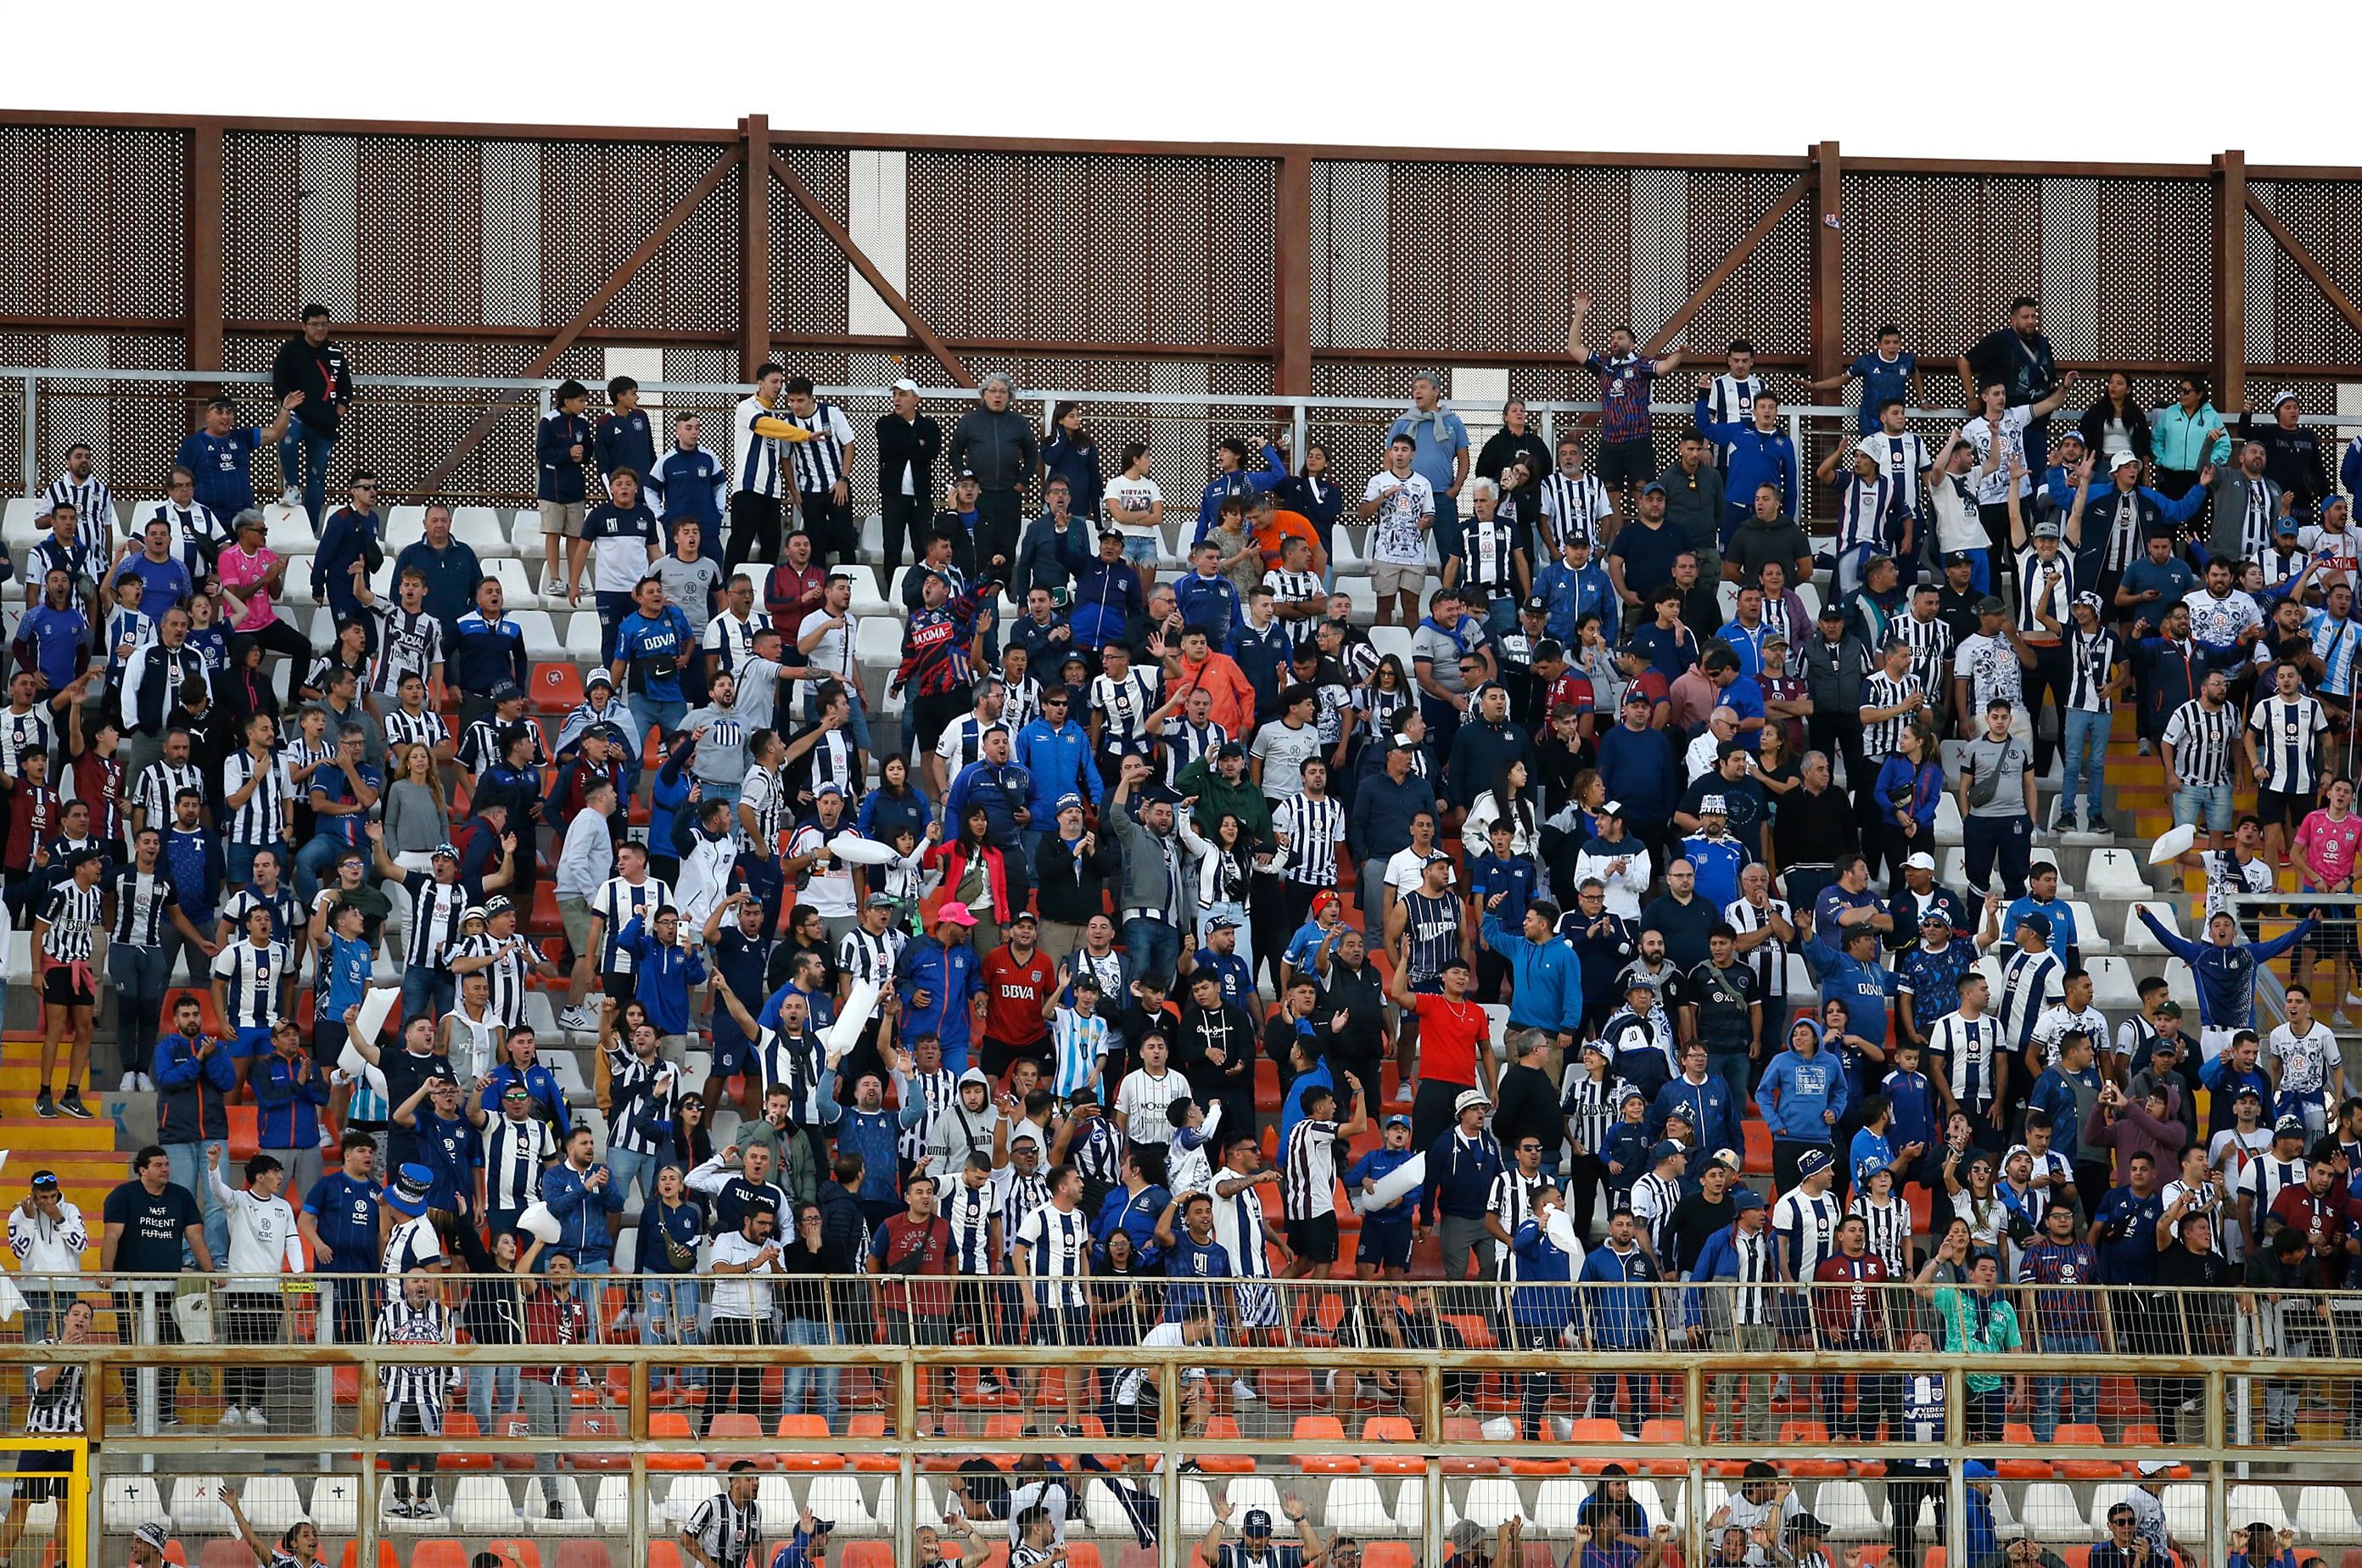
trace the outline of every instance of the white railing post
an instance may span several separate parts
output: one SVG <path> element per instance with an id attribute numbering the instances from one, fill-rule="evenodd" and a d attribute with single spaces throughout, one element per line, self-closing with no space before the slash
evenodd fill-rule
<path id="1" fill-rule="evenodd" d="M 24 391 L 22 410 L 23 470 L 25 492 L 28 497 L 37 493 L 40 488 L 37 435 L 37 387 L 39 377 L 28 370 L 23 374 Z"/>

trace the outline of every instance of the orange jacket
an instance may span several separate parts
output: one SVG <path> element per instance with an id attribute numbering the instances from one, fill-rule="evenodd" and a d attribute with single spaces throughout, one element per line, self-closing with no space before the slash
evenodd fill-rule
<path id="1" fill-rule="evenodd" d="M 1235 661 L 1226 654 L 1211 652 L 1195 667 L 1183 658 L 1174 690 L 1166 694 L 1167 700 L 1183 696 L 1201 685 L 1212 695 L 1210 720 L 1242 743 L 1254 722 L 1255 699 L 1253 688 Z"/>
<path id="2" fill-rule="evenodd" d="M 1310 565 L 1316 569 L 1320 565 L 1323 553 L 1318 531 L 1307 517 L 1293 511 L 1275 510 L 1268 526 L 1254 534 L 1253 540 L 1262 555 L 1265 569 L 1279 569 L 1282 565 L 1283 540 L 1292 535 L 1305 539 L 1310 548 Z"/>

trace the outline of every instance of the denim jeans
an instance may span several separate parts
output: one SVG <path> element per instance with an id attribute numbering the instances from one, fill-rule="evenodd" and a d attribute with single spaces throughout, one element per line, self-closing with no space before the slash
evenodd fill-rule
<path id="1" fill-rule="evenodd" d="M 517 1367 L 512 1366 L 473 1366 L 467 1370 L 467 1401 L 480 1434 L 491 1434 L 495 1417 L 517 1411 L 519 1405 Z"/>
<path id="2" fill-rule="evenodd" d="M 654 1185 L 657 1173 L 666 1160 L 658 1155 L 610 1147 L 605 1160 L 612 1173 L 611 1190 L 628 1204 L 633 1183 L 636 1180 L 641 1185 L 643 1208 L 656 1203 Z"/>
<path id="3" fill-rule="evenodd" d="M 337 861 L 350 845 L 328 833 L 320 832 L 299 850 L 296 856 L 296 880 L 299 896 L 307 901 L 315 897 L 322 878 L 331 872 Z"/>
<path id="4" fill-rule="evenodd" d="M 403 1017 L 406 1020 L 421 1016 L 436 1019 L 451 1010 L 456 991 L 456 976 L 412 965 L 404 969 L 402 988 Z"/>
<path id="5" fill-rule="evenodd" d="M 807 1380 L 816 1381 L 818 1411 L 833 1428 L 839 1415 L 839 1371 L 835 1366 L 819 1367 L 790 1365 L 785 1370 L 782 1414 L 799 1414 Z M 791 1319 L 785 1325 L 784 1343 L 794 1345 L 826 1345 L 833 1342 L 833 1324 L 804 1319 Z"/>
<path id="6" fill-rule="evenodd" d="M 2036 1376 L 2034 1381 L 2031 1421 L 2036 1443 L 2052 1442 L 2058 1427 L 2067 1417 L 2062 1409 L 2071 1383 L 2072 1422 L 2086 1424 L 2095 1423 L 2099 1386 L 2098 1375 Z M 2096 1335 L 2045 1331 L 2042 1336 L 2043 1351 L 2074 1354 L 2096 1354 L 2101 1348 Z"/>
<path id="7" fill-rule="evenodd" d="M 227 1216 L 207 1178 L 207 1150 L 219 1150 L 226 1170 L 228 1160 L 226 1140 L 207 1140 L 202 1143 L 175 1143 L 163 1144 L 168 1158 L 171 1182 L 185 1188 L 197 1198 L 203 1215 L 203 1232 L 216 1270 L 226 1267 L 228 1242 Z M 193 1255 L 183 1246 L 183 1269 L 194 1269 Z"/>
<path id="8" fill-rule="evenodd" d="M 2226 783 L 2213 786 L 2188 785 L 2170 798 L 2174 825 L 2197 825 L 2213 833 L 2229 833 L 2234 822 L 2234 800 L 2232 784 Z"/>
<path id="9" fill-rule="evenodd" d="M 1125 982 L 1128 987 L 1145 974 L 1157 975 L 1168 989 L 1174 980 L 1179 954 L 1179 931 L 1164 922 L 1139 916 L 1125 920 L 1123 926 Z"/>
<path id="10" fill-rule="evenodd" d="M 2101 792 L 2110 715 L 2071 708 L 2065 712 L 2063 735 L 2062 786 L 2058 799 L 2061 816 L 2074 811 L 2079 779 L 2082 784 L 2085 803 L 2080 817 L 2084 821 L 2102 813 Z"/>
<path id="11" fill-rule="evenodd" d="M 289 420 L 287 431 L 278 443 L 284 485 L 300 487 L 309 523 L 316 539 L 319 536 L 324 518 L 326 481 L 337 438 L 317 433 L 299 416 Z"/>
<path id="12" fill-rule="evenodd" d="M 655 698 L 640 693 L 627 696 L 626 704 L 644 738 L 652 734 L 660 737 L 668 736 L 679 731 L 688 710 L 685 701 Z"/>

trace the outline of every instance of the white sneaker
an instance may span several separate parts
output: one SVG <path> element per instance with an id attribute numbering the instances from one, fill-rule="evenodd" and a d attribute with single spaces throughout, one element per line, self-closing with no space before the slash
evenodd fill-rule
<path id="1" fill-rule="evenodd" d="M 1395 1098 L 1397 1103 L 1409 1104 L 1414 1101 L 1414 1089 L 1408 1082 L 1398 1083 L 1397 1092 Z"/>
<path id="2" fill-rule="evenodd" d="M 1250 1384 L 1240 1378 L 1233 1381 L 1231 1392 L 1234 1399 L 1239 1402 L 1258 1402 L 1259 1396 Z"/>
<path id="3" fill-rule="evenodd" d="M 156 1092 L 158 1087 L 151 1076 L 144 1072 L 138 1075 L 138 1088 L 141 1092 Z M 325 1143 L 324 1147 L 330 1146 Z"/>
<path id="4" fill-rule="evenodd" d="M 301 507 L 304 504 L 304 491 L 299 486 L 289 486 L 284 491 L 280 500 L 281 505 L 292 508 Z"/>
<path id="5" fill-rule="evenodd" d="M 237 1407 L 225 1407 L 218 1423 L 221 1427 L 227 1427 L 242 1425 L 245 1419 L 242 1410 Z"/>
<path id="6" fill-rule="evenodd" d="M 258 1428 L 266 1428 L 270 1423 L 269 1419 L 263 1410 L 257 1407 L 248 1407 L 246 1410 L 246 1420 L 248 1425 Z"/>
<path id="7" fill-rule="evenodd" d="M 118 1092 L 127 1093 L 137 1092 L 138 1085 L 138 1075 L 133 1072 L 125 1071 L 118 1085 Z"/>
<path id="8" fill-rule="evenodd" d="M 558 1020 L 562 1027 L 571 1032 L 595 1032 L 600 1028 L 600 1015 L 586 1005 L 578 1004 L 564 1010 Z"/>

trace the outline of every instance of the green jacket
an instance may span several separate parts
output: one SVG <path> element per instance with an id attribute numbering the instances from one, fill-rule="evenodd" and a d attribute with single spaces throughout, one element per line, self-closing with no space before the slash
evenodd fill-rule
<path id="1" fill-rule="evenodd" d="M 1203 834 L 1210 834 L 1212 824 L 1224 813 L 1236 815 L 1258 843 L 1271 839 L 1272 821 L 1269 808 L 1259 790 L 1243 773 L 1235 786 L 1225 782 L 1208 756 L 1201 756 L 1186 767 L 1177 782 L 1178 793 L 1185 799 L 1195 797 L 1193 817 Z"/>

